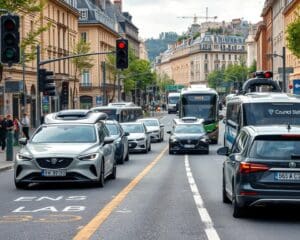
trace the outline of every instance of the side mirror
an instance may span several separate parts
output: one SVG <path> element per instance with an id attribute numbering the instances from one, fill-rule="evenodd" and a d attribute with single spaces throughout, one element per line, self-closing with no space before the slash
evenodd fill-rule
<path id="1" fill-rule="evenodd" d="M 114 142 L 114 138 L 110 137 L 105 137 L 104 140 L 104 145 L 113 143 Z"/>
<path id="2" fill-rule="evenodd" d="M 221 147 L 223 148 L 219 148 L 217 151 L 217 154 L 220 155 L 229 156 L 230 151 L 228 147 Z"/>
<path id="3" fill-rule="evenodd" d="M 160 124 L 160 127 L 164 127 L 164 124 Z"/>
<path id="4" fill-rule="evenodd" d="M 19 144 L 22 145 L 26 145 L 27 143 L 27 138 L 20 138 L 19 140 Z"/>
<path id="5" fill-rule="evenodd" d="M 224 115 L 220 114 L 219 116 L 219 120 L 220 120 L 224 119 Z"/>
<path id="6" fill-rule="evenodd" d="M 131 134 L 129 132 L 125 132 L 124 135 L 125 136 L 129 136 Z"/>
<path id="7" fill-rule="evenodd" d="M 171 134 L 171 131 L 167 131 L 167 134 Z"/>
<path id="8" fill-rule="evenodd" d="M 225 118 L 223 120 L 224 125 L 225 123 L 226 125 L 226 121 L 227 122 Z"/>

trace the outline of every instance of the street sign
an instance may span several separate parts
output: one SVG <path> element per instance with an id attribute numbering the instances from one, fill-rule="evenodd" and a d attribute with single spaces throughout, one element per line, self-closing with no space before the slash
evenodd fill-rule
<path id="1" fill-rule="evenodd" d="M 293 93 L 299 95 L 300 95 L 300 79 L 295 79 L 297 80 L 293 80 Z"/>
<path id="2" fill-rule="evenodd" d="M 165 90 L 169 92 L 172 91 L 177 91 L 185 87 L 183 86 L 185 85 L 167 85 L 165 88 Z"/>
<path id="3" fill-rule="evenodd" d="M 8 93 L 17 93 L 23 90 L 23 81 L 5 81 L 5 92 Z"/>
<path id="4" fill-rule="evenodd" d="M 103 105 L 103 101 L 102 96 L 96 96 L 96 106 L 102 106 Z"/>
<path id="5" fill-rule="evenodd" d="M 292 67 L 286 67 L 285 70 L 286 70 L 286 74 L 289 74 L 294 72 L 294 68 Z M 278 68 L 278 73 L 282 73 L 281 74 L 283 73 L 283 68 L 281 67 Z"/>

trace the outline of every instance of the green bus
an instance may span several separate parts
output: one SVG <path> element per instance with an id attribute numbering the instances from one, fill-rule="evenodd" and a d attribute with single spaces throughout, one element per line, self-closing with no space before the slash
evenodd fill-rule
<path id="1" fill-rule="evenodd" d="M 204 120 L 204 125 L 205 129 L 208 134 L 211 143 L 216 144 L 218 143 L 219 127 L 219 98 L 218 93 L 214 90 L 209 88 L 203 87 L 195 87 L 191 86 L 190 88 L 186 88 L 181 90 L 180 98 L 179 103 L 179 118 L 188 117 L 195 117 L 200 118 Z"/>

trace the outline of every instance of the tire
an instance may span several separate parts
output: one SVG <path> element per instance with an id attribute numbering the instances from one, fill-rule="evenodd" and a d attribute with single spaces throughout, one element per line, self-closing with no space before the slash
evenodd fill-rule
<path id="1" fill-rule="evenodd" d="M 150 142 L 148 149 L 148 151 L 151 151 L 151 144 Z"/>
<path id="2" fill-rule="evenodd" d="M 174 154 L 174 151 L 170 149 L 170 145 L 169 148 L 169 154 L 172 155 Z"/>
<path id="3" fill-rule="evenodd" d="M 117 175 L 117 166 L 115 162 L 113 166 L 112 172 L 109 176 L 109 179 L 116 179 Z"/>
<path id="4" fill-rule="evenodd" d="M 236 199 L 235 193 L 232 194 L 234 194 L 232 202 L 233 208 L 233 217 L 236 218 L 241 218 L 245 217 L 246 213 L 246 208 L 244 207 L 239 206 Z"/>
<path id="5" fill-rule="evenodd" d="M 15 187 L 18 189 L 25 189 L 29 186 L 28 185 L 27 183 L 17 182 L 15 180 Z"/>
<path id="6" fill-rule="evenodd" d="M 215 140 L 211 140 L 211 144 L 218 144 L 218 139 L 213 139 Z"/>
<path id="7" fill-rule="evenodd" d="M 230 203 L 231 203 L 231 202 L 226 193 L 225 185 L 225 181 L 224 170 L 223 170 L 222 185 L 222 202 L 227 204 Z"/>
<path id="8" fill-rule="evenodd" d="M 104 180 L 105 171 L 104 160 L 102 160 L 100 174 L 97 184 L 100 188 L 103 188 L 104 186 L 104 182 L 105 178 Z"/>
<path id="9" fill-rule="evenodd" d="M 122 164 L 120 165 L 124 164 L 123 154 L 120 158 L 116 158 L 117 160 L 116 159 L 117 164 Z"/>
<path id="10" fill-rule="evenodd" d="M 209 147 L 205 152 L 204 150 L 204 154 L 208 155 L 209 153 Z"/>

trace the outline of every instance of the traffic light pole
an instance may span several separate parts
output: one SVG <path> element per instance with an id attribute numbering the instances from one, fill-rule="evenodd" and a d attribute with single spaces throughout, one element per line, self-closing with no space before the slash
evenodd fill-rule
<path id="1" fill-rule="evenodd" d="M 74 55 L 64 57 L 60 58 L 52 59 L 41 61 L 40 51 L 40 47 L 41 46 L 37 45 L 36 50 L 37 70 L 37 77 L 36 86 L 37 91 L 36 92 L 36 116 L 35 123 L 36 121 L 36 126 L 39 126 L 40 122 L 41 114 L 41 98 L 39 86 L 39 77 L 40 67 L 43 65 L 48 64 L 54 62 L 61 61 L 69 59 L 81 57 L 86 56 L 103 55 L 116 53 L 114 52 L 116 51 L 104 52 L 90 53 Z"/>

